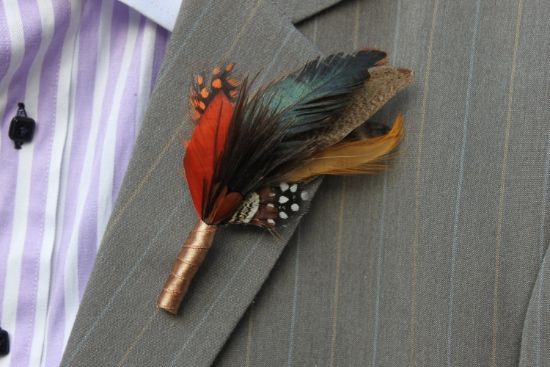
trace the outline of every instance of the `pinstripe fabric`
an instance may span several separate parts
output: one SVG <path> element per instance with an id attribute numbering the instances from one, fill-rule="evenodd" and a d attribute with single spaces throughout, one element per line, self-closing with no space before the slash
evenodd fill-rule
<path id="1" fill-rule="evenodd" d="M 0 197 L 0 323 L 11 335 L 11 353 L 0 359 L 0 366 L 58 366 L 79 305 L 111 207 L 109 203 L 116 197 L 134 143 L 138 105 L 148 100 L 158 66 L 145 61 L 163 52 L 167 34 L 122 4 L 111 0 L 99 1 L 10 1 L 3 2 L 0 11 L 0 52 L 2 59 L 0 70 L 0 114 L 1 118 L 0 179 L 3 188 Z M 37 131 L 33 142 L 16 151 L 7 134 L 18 101 L 25 102 L 28 114 L 37 120 Z"/>
<path id="2" fill-rule="evenodd" d="M 340 2 L 342 0 L 272 0 L 286 16 L 290 18 L 294 22 L 298 22 L 308 18 L 313 15 L 324 10 L 328 9 L 332 6 Z"/>
<path id="3" fill-rule="evenodd" d="M 63 360 L 63 365 L 167 366 L 272 366 L 483 366 L 548 365 L 549 306 L 548 287 L 548 184 L 550 71 L 547 65 L 550 47 L 549 4 L 526 0 L 456 2 L 447 0 L 413 1 L 347 1 L 299 25 L 308 42 L 266 0 L 244 0 L 239 6 L 190 0 L 184 5 L 116 207 L 111 220 Z M 375 118 L 379 121 L 389 121 L 397 110 L 405 112 L 408 134 L 391 170 L 377 177 L 331 178 L 324 180 L 310 209 L 286 247 L 258 233 L 228 228 L 209 256 L 177 318 L 154 310 L 154 301 L 175 253 L 195 218 L 178 172 L 181 153 L 176 139 L 189 133 L 184 100 L 190 75 L 224 57 L 253 70 L 261 68 L 271 77 L 320 52 L 348 51 L 365 46 L 392 50 L 392 62 L 415 69 L 418 81 Z"/>
<path id="4" fill-rule="evenodd" d="M 344 218 L 338 219 L 343 185 L 341 179 L 325 179 L 310 212 L 299 225 L 300 237 L 292 239 L 247 314 L 255 322 L 251 325 L 244 318 L 215 362 L 217 366 L 241 366 L 246 345 L 248 365 L 389 366 L 516 366 L 550 366 L 547 349 L 549 337 L 548 259 L 543 262 L 541 251 L 546 251 L 549 233 L 547 216 L 548 162 L 550 70 L 544 59 L 548 57 L 550 28 L 543 19 L 550 14 L 549 6 L 540 2 L 520 1 L 492 2 L 456 2 L 437 0 L 426 2 L 355 1 L 343 4 L 303 24 L 300 28 L 324 53 L 358 44 L 394 51 L 392 62 L 414 68 L 417 78 L 415 85 L 376 117 L 380 121 L 389 120 L 388 111 L 404 110 L 409 132 L 393 169 L 378 177 L 345 179 Z M 338 228 L 344 223 L 350 228 L 339 246 Z M 299 242 L 300 257 L 294 257 Z"/>
<path id="5" fill-rule="evenodd" d="M 549 365 L 549 363 L 550 325 L 548 318 L 550 311 L 550 292 L 548 275 L 550 271 L 550 250 L 547 249 L 547 252 L 540 269 L 531 297 L 523 329 L 523 337 L 521 345 L 521 356 L 519 366 L 523 367 L 532 366 L 540 367 Z"/>

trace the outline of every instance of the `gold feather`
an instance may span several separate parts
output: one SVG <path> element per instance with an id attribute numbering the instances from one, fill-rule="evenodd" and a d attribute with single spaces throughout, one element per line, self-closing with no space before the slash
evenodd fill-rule
<path id="1" fill-rule="evenodd" d="M 321 175 L 346 175 L 369 174 L 379 172 L 385 168 L 385 161 L 390 153 L 398 146 L 404 135 L 403 122 L 403 116 L 399 114 L 389 132 L 382 136 L 354 141 L 345 141 L 332 146 L 318 153 L 305 163 L 285 175 L 284 181 L 289 182 L 295 182 L 306 181 Z"/>

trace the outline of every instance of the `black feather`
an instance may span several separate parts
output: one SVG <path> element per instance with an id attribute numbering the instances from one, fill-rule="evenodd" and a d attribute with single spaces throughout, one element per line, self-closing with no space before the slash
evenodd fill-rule
<path id="1" fill-rule="evenodd" d="M 301 69 L 260 89 L 253 97 L 249 96 L 249 82 L 245 79 L 241 86 L 228 138 L 215 180 L 231 190 L 246 195 L 262 186 L 276 183 L 279 178 L 316 152 L 315 136 L 330 133 L 332 123 L 339 117 L 349 103 L 351 94 L 363 85 L 368 76 L 368 69 L 387 56 L 382 51 L 360 51 L 354 54 L 337 54 L 309 62 Z"/>

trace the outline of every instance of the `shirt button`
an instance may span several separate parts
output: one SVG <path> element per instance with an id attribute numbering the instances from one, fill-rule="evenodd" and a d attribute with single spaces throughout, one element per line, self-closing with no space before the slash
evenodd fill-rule
<path id="1" fill-rule="evenodd" d="M 9 129 L 9 137 L 14 141 L 15 145 L 15 149 L 21 149 L 22 144 L 31 142 L 34 134 L 36 124 L 34 120 L 28 117 L 25 108 L 24 104 L 20 102 L 18 105 L 18 110 L 16 116 L 12 120 Z"/>
<path id="2" fill-rule="evenodd" d="M 7 332 L 8 331 L 2 330 L 0 327 L 0 356 L 7 355 L 9 352 L 9 336 Z"/>

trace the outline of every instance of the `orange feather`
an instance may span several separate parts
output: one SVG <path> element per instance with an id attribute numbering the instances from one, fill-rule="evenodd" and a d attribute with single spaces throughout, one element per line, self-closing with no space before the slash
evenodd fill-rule
<path id="1" fill-rule="evenodd" d="M 218 220 L 220 215 L 226 215 L 227 211 L 237 203 L 234 193 L 228 193 L 226 188 L 221 188 L 218 196 L 213 203 L 216 210 L 210 213 L 206 213 L 208 204 L 212 199 L 207 197 L 212 192 L 217 191 L 213 181 L 227 138 L 234 110 L 234 106 L 224 93 L 218 93 L 207 106 L 205 111 L 199 120 L 188 143 L 183 163 L 186 177 L 193 202 L 196 210 L 201 219 L 214 223 Z M 231 204 L 224 204 L 224 199 L 228 199 Z"/>
<path id="2" fill-rule="evenodd" d="M 403 118 L 400 114 L 396 119 L 390 131 L 385 135 L 373 138 L 369 138 L 357 141 L 351 141 L 339 143 L 328 148 L 315 155 L 303 164 L 285 175 L 284 181 L 289 182 L 295 182 L 306 181 L 321 175 L 350 175 L 374 173 L 381 171 L 385 168 L 384 161 L 393 150 L 398 146 L 404 135 L 403 122 Z"/>

